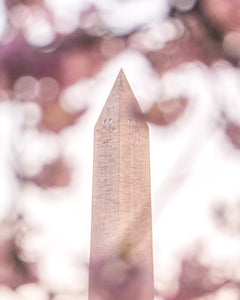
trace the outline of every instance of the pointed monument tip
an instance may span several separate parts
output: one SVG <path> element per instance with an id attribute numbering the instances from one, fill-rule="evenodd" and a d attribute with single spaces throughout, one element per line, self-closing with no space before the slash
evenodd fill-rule
<path id="1" fill-rule="evenodd" d="M 123 68 L 121 68 L 116 79 L 116 82 L 122 81 L 120 82 L 125 81 L 126 82 L 127 81 L 128 82 L 127 78 L 123 70 Z"/>
<path id="2" fill-rule="evenodd" d="M 124 68 L 121 68 L 118 74 L 118 77 L 122 76 L 126 77 L 124 72 L 123 69 Z"/>
<path id="3" fill-rule="evenodd" d="M 121 120 L 125 121 L 128 120 L 140 121 L 139 117 L 142 113 L 141 109 L 131 88 L 127 78 L 124 73 L 123 68 L 121 68 L 108 97 L 103 109 L 95 126 L 95 128 L 99 127 L 101 130 L 102 126 L 103 120 L 108 120 L 110 115 L 113 123 L 116 119 L 118 123 Z"/>

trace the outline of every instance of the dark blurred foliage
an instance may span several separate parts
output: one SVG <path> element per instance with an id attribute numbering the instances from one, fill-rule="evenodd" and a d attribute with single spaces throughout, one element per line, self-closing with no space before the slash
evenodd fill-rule
<path id="1" fill-rule="evenodd" d="M 172 297 L 167 297 L 167 300 L 194 299 L 198 297 L 203 297 L 214 293 L 225 286 L 230 284 L 233 289 L 238 287 L 238 283 L 225 278 L 222 276 L 220 276 L 218 271 L 211 268 L 202 264 L 202 263 L 198 261 L 197 257 L 189 257 L 182 260 L 181 268 L 181 272 L 179 278 L 179 286 L 176 294 Z"/>
<path id="2" fill-rule="evenodd" d="M 42 119 L 39 125 L 39 129 L 42 130 L 49 130 L 58 133 L 63 129 L 68 126 L 71 126 L 75 124 L 79 117 L 80 117 L 85 113 L 86 109 L 82 109 L 75 113 L 70 113 L 63 109 L 63 107 L 57 101 L 53 101 L 46 103 L 46 102 L 42 104 L 42 112 L 43 114 Z"/>
<path id="3" fill-rule="evenodd" d="M 219 59 L 231 59 L 226 57 L 226 55 L 223 50 L 220 42 L 209 34 L 208 29 L 206 25 L 201 18 L 198 12 L 193 11 L 193 12 L 186 14 L 180 14 L 177 12 L 173 13 L 174 19 L 178 19 L 181 23 L 180 24 L 184 27 L 183 31 L 181 35 L 178 39 L 171 41 L 162 49 L 157 50 L 152 52 L 150 51 L 147 56 L 152 64 L 154 69 L 161 75 L 167 70 L 172 69 L 185 62 L 197 61 L 201 61 L 209 66 L 214 62 Z"/>
<path id="4" fill-rule="evenodd" d="M 213 209 L 213 218 L 216 224 L 220 227 L 222 231 L 226 232 L 232 236 L 237 236 L 238 238 L 240 228 L 239 215 L 240 202 L 238 200 L 234 203 L 228 204 L 229 203 L 223 201 L 219 201 L 218 205 L 216 205 Z"/>
<path id="5" fill-rule="evenodd" d="M 159 102 L 154 104 L 144 115 L 144 117 L 148 122 L 159 125 L 166 126 L 170 124 L 176 120 L 181 117 L 181 116 L 184 112 L 188 102 L 186 98 L 178 98 L 180 99 L 175 99 L 163 102 Z"/>
<path id="6" fill-rule="evenodd" d="M 19 255 L 19 250 L 14 239 L 8 239 L 6 240 L 1 240 L 0 243 L 1 244 L 0 257 L 1 270 L 0 275 L 0 283 L 7 285 L 14 289 L 20 285 L 33 282 L 37 282 L 37 276 L 35 268 L 33 264 L 27 263 L 22 260 Z"/>
<path id="7" fill-rule="evenodd" d="M 230 121 L 226 123 L 225 131 L 227 136 L 233 145 L 238 149 L 240 148 L 240 126 L 236 122 Z"/>
<path id="8" fill-rule="evenodd" d="M 200 61 L 209 67 L 218 60 L 224 60 L 235 67 L 239 67 L 240 49 L 240 0 L 203 0 L 199 1 L 175 0 L 169 1 L 169 10 L 167 20 L 173 24 L 177 33 L 175 39 L 168 42 L 162 47 L 155 48 L 144 46 L 143 39 L 148 30 L 147 26 L 139 26 L 125 33 L 117 34 L 103 22 L 100 11 L 91 4 L 82 14 L 77 27 L 73 32 L 67 34 L 56 32 L 52 41 L 42 46 L 32 44 L 25 38 L 24 30 L 20 25 L 16 26 L 11 18 L 11 13 L 14 8 L 25 7 L 44 11 L 51 25 L 53 18 L 52 13 L 41 0 L 5 0 L 8 17 L 6 31 L 0 44 L 0 101 L 18 101 L 20 105 L 30 101 L 37 104 L 41 110 L 42 116 L 36 127 L 40 132 L 50 131 L 57 135 L 64 129 L 74 125 L 87 111 L 87 102 L 83 108 L 71 113 L 64 108 L 59 99 L 59 93 L 80 79 L 91 78 L 99 72 L 106 62 L 126 49 L 135 49 L 145 56 L 160 77 L 168 70 L 177 68 L 181 63 Z M 188 300 L 214 293 L 228 283 L 237 288 L 239 284 L 228 278 L 216 279 L 211 266 L 205 266 L 195 257 L 187 257 L 182 260 L 176 295 L 170 297 L 166 296 L 167 300 Z M 38 281 L 35 264 L 24 261 L 21 251 L 16 242 L 19 238 L 18 234 L 10 230 L 8 236 L 0 239 L 0 283 L 8 286 L 14 289 L 24 283 Z M 17 176 L 22 184 L 33 183 L 42 189 L 68 186 L 71 181 L 72 169 L 61 156 L 51 163 L 43 165 L 39 173 L 33 176 L 25 176 L 23 170 L 16 170 Z M 181 117 L 184 113 L 189 101 L 185 98 L 169 99 L 163 103 L 161 99 L 145 112 L 143 117 L 148 121 L 160 126 L 169 126 Z M 240 147 L 240 124 L 226 117 L 224 125 L 224 131 L 230 142 L 238 151 Z M 115 294 L 120 287 L 113 285 L 109 288 L 112 278 L 104 278 L 101 274 L 99 283 L 103 288 L 105 284 L 112 294 L 103 299 L 117 299 Z M 217 207 L 214 215 L 220 224 L 229 227 L 229 221 L 226 213 L 227 207 Z M 136 269 L 128 267 L 125 271 L 125 280 L 123 284 L 127 285 L 139 275 Z M 107 261 L 97 269 L 100 274 L 111 263 Z M 138 299 L 137 293 L 132 295 L 131 299 Z M 18 20 L 24 17 L 19 10 Z M 92 21 L 90 25 L 85 26 L 90 17 Z M 157 291 L 159 295 L 164 297 L 164 292 Z M 118 263 L 114 262 L 110 265 L 119 267 Z M 53 293 L 48 299 L 54 299 Z M 6 226 L 2 224 L 0 228 Z"/>
<path id="9" fill-rule="evenodd" d="M 38 281 L 36 264 L 32 263 L 26 262 L 21 254 L 23 252 L 19 244 L 18 246 L 18 239 L 21 234 L 20 231 L 20 225 L 16 231 L 12 229 L 15 228 L 15 225 L 19 225 L 23 221 L 18 218 L 16 224 L 12 224 L 8 221 L 3 223 L 0 228 L 1 229 L 0 246 L 0 263 L 1 267 L 0 272 L 0 284 L 8 285 L 10 287 L 14 289 L 21 285 Z"/>
<path id="10" fill-rule="evenodd" d="M 30 182 L 34 183 L 41 188 L 46 189 L 44 188 L 57 187 L 65 187 L 70 184 L 71 178 L 71 169 L 65 161 L 60 157 L 51 163 L 43 166 L 41 172 L 39 173 L 35 176 L 29 177 L 25 177 L 23 176 L 19 177 L 23 183 L 26 182 Z"/>

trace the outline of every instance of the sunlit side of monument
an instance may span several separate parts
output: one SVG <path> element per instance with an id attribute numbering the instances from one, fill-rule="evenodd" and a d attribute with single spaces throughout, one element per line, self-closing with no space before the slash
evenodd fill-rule
<path id="1" fill-rule="evenodd" d="M 94 137 L 93 195 L 92 206 L 91 244 L 89 274 L 89 300 L 153 300 L 154 296 L 153 277 L 152 231 L 150 175 L 149 134 L 148 126 L 141 116 L 141 110 L 124 74 L 121 69 L 105 105 L 95 126 Z"/>

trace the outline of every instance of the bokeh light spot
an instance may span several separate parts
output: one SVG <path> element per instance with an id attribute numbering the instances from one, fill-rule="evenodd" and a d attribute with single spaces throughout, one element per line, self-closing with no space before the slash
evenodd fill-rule
<path id="1" fill-rule="evenodd" d="M 51 100 L 55 100 L 59 92 L 59 85 L 57 81 L 53 78 L 49 77 L 44 77 L 40 79 L 39 79 L 37 84 L 38 94 L 39 98 L 45 101 Z"/>
<path id="2" fill-rule="evenodd" d="M 17 28 L 21 28 L 25 23 L 30 16 L 31 14 L 29 7 L 25 5 L 21 4 L 17 5 L 16 5 L 11 8 L 9 14 L 9 18 L 12 25 Z"/>
<path id="3" fill-rule="evenodd" d="M 2 38 L 4 34 L 6 28 L 7 22 L 7 13 L 6 8 L 4 4 L 5 1 L 0 1 L 0 16 L 1 14 L 0 23 L 0 38 Z"/>
<path id="4" fill-rule="evenodd" d="M 17 293 L 20 297 L 20 299 L 29 300 L 33 300 L 31 299 L 38 300 L 47 300 L 48 298 L 47 294 L 39 285 L 35 284 L 26 284 L 21 286 L 17 289 Z"/>
<path id="5" fill-rule="evenodd" d="M 168 9 L 167 1 L 163 1 L 153 0 L 152 1 L 146 0 L 140 0 L 142 1 L 134 0 L 131 1 L 98 1 L 97 4 L 101 12 L 101 17 L 103 21 L 107 27 L 111 28 L 111 31 L 118 34 L 122 34 L 130 32 L 141 24 L 154 23 L 163 20 Z"/>
<path id="6" fill-rule="evenodd" d="M 42 112 L 40 107 L 37 103 L 33 102 L 27 102 L 23 104 L 24 121 L 26 126 L 31 127 L 36 126 L 41 120 L 42 116 Z"/>
<path id="7" fill-rule="evenodd" d="M 15 97 L 22 100 L 26 101 L 33 100 L 36 96 L 37 91 L 36 87 L 37 79 L 31 76 L 23 76 L 16 80 L 16 81 L 14 84 L 14 89 L 13 87 Z"/>
<path id="8" fill-rule="evenodd" d="M 28 21 L 24 31 L 24 35 L 27 41 L 34 46 L 43 47 L 49 44 L 54 41 L 55 37 L 55 33 L 52 27 L 46 18 L 45 18 L 41 16 L 32 16 Z"/>
<path id="9" fill-rule="evenodd" d="M 42 169 L 44 164 L 48 164 L 55 160 L 59 153 L 59 148 L 57 144 L 54 136 L 49 134 L 43 135 L 42 133 L 40 136 L 36 130 L 32 129 L 27 131 L 25 135 L 22 139 L 22 143 L 19 151 L 19 165 L 21 172 L 24 176 L 29 177 L 34 176 L 40 173 Z"/>
<path id="10" fill-rule="evenodd" d="M 70 15 L 66 15 L 60 14 L 58 15 L 54 15 L 54 28 L 56 32 L 63 34 L 69 34 L 73 32 L 77 28 L 78 24 L 78 20 L 76 18 L 72 18 Z"/>
<path id="11" fill-rule="evenodd" d="M 188 11 L 192 9 L 195 5 L 197 1 L 198 0 L 175 0 L 175 6 L 178 10 L 183 11 Z"/>
<path id="12" fill-rule="evenodd" d="M 54 27 L 56 31 L 64 34 L 70 33 L 75 30 L 78 26 L 79 24 L 79 20 L 81 12 L 85 8 L 88 3 L 88 0 L 64 0 L 58 1 L 48 0 L 44 0 L 45 4 L 48 9 L 52 12 L 52 16 L 54 24 Z"/>
<path id="13" fill-rule="evenodd" d="M 85 79 L 78 83 L 62 91 L 60 97 L 60 101 L 61 105 L 66 112 L 74 113 L 83 109 L 86 107 L 86 103 L 88 103 L 89 97 L 89 93 L 93 88 L 93 82 L 94 81 Z"/>
<path id="14" fill-rule="evenodd" d="M 163 22 L 158 26 L 153 26 L 147 30 L 141 31 L 143 32 L 138 32 L 132 36 L 129 40 L 132 47 L 138 49 L 142 51 L 148 50 L 152 51 L 160 49 L 164 47 L 166 43 L 167 43 L 172 40 L 174 40 L 178 38 L 182 35 L 184 31 L 184 27 L 182 23 L 174 19 L 172 21 L 170 18 L 170 20 Z"/>

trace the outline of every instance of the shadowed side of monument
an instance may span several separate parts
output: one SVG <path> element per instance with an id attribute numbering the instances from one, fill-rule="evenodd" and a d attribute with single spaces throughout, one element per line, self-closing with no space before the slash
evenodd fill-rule
<path id="1" fill-rule="evenodd" d="M 151 207 L 150 174 L 149 131 L 146 122 L 140 116 L 141 110 L 124 74 L 121 69 L 95 127 L 94 136 L 93 191 L 90 258 L 89 275 L 89 300 L 108 300 L 112 299 L 121 300 L 125 299 L 144 300 L 153 300 L 154 296 L 153 277 L 152 232 Z"/>

